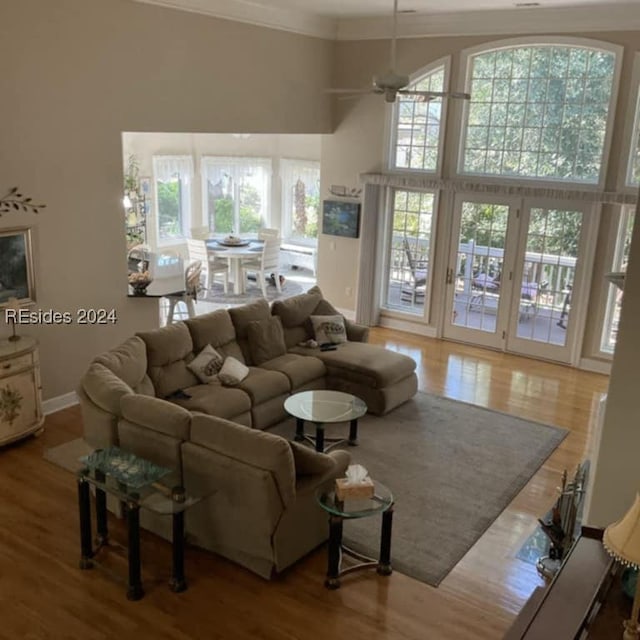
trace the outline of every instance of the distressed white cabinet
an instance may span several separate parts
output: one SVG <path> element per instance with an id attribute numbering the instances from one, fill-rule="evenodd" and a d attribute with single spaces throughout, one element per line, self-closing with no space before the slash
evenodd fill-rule
<path id="1" fill-rule="evenodd" d="M 37 340 L 23 335 L 18 341 L 0 340 L 0 446 L 41 430 L 44 420 L 42 410 L 39 362 Z"/>

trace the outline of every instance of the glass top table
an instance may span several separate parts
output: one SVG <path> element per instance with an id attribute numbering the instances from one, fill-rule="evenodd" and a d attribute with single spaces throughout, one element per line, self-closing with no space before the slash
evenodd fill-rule
<path id="1" fill-rule="evenodd" d="M 173 556 L 172 578 L 169 585 L 174 592 L 186 591 L 187 585 L 184 573 L 184 514 L 187 509 L 213 494 L 194 494 L 173 483 L 177 475 L 174 471 L 116 447 L 97 450 L 80 458 L 81 467 L 77 473 L 80 521 L 81 554 L 80 569 L 90 569 L 95 563 L 95 557 L 102 548 L 109 545 L 107 518 L 107 494 L 116 498 L 126 509 L 128 536 L 128 560 L 129 572 L 127 598 L 136 601 L 144 595 L 141 577 L 139 508 L 147 509 L 157 514 L 172 516 L 173 532 L 172 538 Z M 90 486 L 95 487 L 96 536 L 97 548 L 93 546 L 91 514 Z"/>
<path id="2" fill-rule="evenodd" d="M 296 441 L 308 441 L 314 444 L 317 451 L 323 452 L 338 444 L 346 441 L 351 446 L 357 446 L 357 420 L 367 413 L 367 406 L 364 401 L 351 394 L 337 391 L 325 390 L 312 390 L 294 394 L 285 400 L 284 407 L 288 414 L 296 418 Z M 324 430 L 325 424 L 350 422 L 350 429 L 348 439 L 342 438 L 325 438 Z M 315 436 L 306 434 L 304 430 L 305 421 L 314 423 L 316 430 Z M 325 441 L 332 442 L 329 446 L 325 447 Z"/>
<path id="3" fill-rule="evenodd" d="M 369 498 L 356 497 L 339 500 L 336 494 L 334 481 L 317 488 L 316 499 L 321 508 L 329 514 L 329 528 L 328 565 L 325 586 L 330 589 L 340 588 L 340 578 L 346 574 L 368 568 L 375 568 L 379 575 L 388 576 L 392 573 L 390 553 L 394 499 L 392 492 L 380 482 L 374 480 L 374 495 Z M 346 546 L 342 542 L 344 520 L 364 518 L 378 514 L 382 515 L 379 558 L 375 559 L 364 555 Z M 343 569 L 341 565 L 343 554 L 355 558 L 359 562 Z"/>

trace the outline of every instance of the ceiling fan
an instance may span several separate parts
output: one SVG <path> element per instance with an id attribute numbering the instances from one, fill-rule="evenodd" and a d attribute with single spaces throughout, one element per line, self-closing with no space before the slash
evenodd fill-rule
<path id="1" fill-rule="evenodd" d="M 373 76 L 371 88 L 357 89 L 327 89 L 326 93 L 342 94 L 344 98 L 350 98 L 369 93 L 383 94 L 386 102 L 393 103 L 396 99 L 397 95 L 408 96 L 419 102 L 427 102 L 434 99 L 447 97 L 467 100 L 471 98 L 470 94 L 461 92 L 427 91 L 413 90 L 407 88 L 410 82 L 410 76 L 399 74 L 395 71 L 396 61 L 397 28 L 398 0 L 394 0 L 393 11 L 393 24 L 391 44 L 390 68 L 384 74 Z"/>

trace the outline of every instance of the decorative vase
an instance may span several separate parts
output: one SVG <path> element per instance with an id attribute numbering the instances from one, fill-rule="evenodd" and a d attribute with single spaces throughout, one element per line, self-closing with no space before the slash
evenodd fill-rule
<path id="1" fill-rule="evenodd" d="M 145 296 L 146 294 L 147 289 L 150 283 L 151 282 L 142 282 L 131 285 L 135 296 Z"/>

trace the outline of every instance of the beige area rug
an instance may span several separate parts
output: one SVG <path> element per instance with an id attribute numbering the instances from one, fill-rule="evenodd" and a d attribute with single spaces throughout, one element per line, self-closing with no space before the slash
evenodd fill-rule
<path id="1" fill-rule="evenodd" d="M 90 454 L 93 450 L 83 439 L 79 438 L 45 450 L 43 457 L 46 460 L 69 471 L 76 473 L 84 466 L 79 460 L 82 456 Z"/>
<path id="2" fill-rule="evenodd" d="M 394 494 L 395 504 L 392 539 L 392 563 L 395 570 L 434 586 L 439 584 L 507 506 L 567 434 L 566 430 L 525 420 L 506 414 L 424 393 L 418 393 L 414 398 L 384 417 L 366 416 L 359 421 L 359 447 L 347 447 L 353 461 L 365 465 L 372 477 L 389 487 Z M 379 547 L 380 517 L 344 522 L 344 543 L 362 553 L 377 557 Z M 292 418 L 269 430 L 290 438 L 294 435 L 295 424 Z M 332 425 L 325 428 L 328 437 L 346 435 L 349 425 Z"/>

